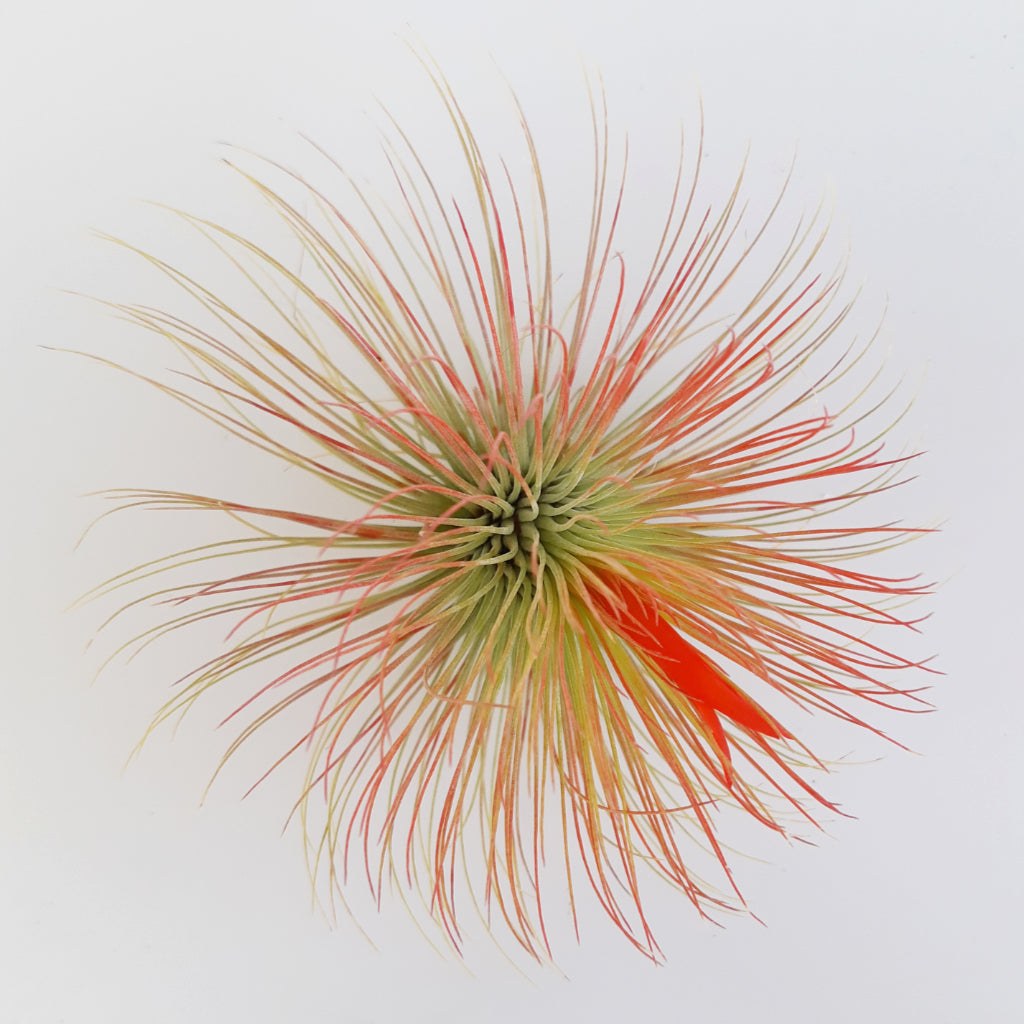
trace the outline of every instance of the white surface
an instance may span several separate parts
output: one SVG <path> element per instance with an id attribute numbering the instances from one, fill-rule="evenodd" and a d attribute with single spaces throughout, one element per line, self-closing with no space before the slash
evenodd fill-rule
<path id="1" fill-rule="evenodd" d="M 1024 685 L 1020 666 L 1023 332 L 1019 304 L 1024 258 L 1024 13 L 1014 0 L 907 2 L 482 2 L 478 0 L 361 4 L 340 0 L 153 4 L 61 1 L 7 8 L 0 33 L 0 317 L 5 558 L 0 656 L 0 1020 L 17 1024 L 161 1022 L 607 1021 L 1008 1022 L 1024 1019 L 1020 951 Z M 231 776 L 201 809 L 196 804 L 223 742 L 202 715 L 173 740 L 161 735 L 124 776 L 119 769 L 165 689 L 166 679 L 119 669 L 88 688 L 98 658 L 82 652 L 96 616 L 60 611 L 80 591 L 155 542 L 136 522 L 105 530 L 73 556 L 71 547 L 96 509 L 81 493 L 117 485 L 193 486 L 217 471 L 219 451 L 202 428 L 172 419 L 140 388 L 37 346 L 61 345 L 124 356 L 129 341 L 95 310 L 56 294 L 57 287 L 132 300 L 142 279 L 88 234 L 90 228 L 114 229 L 154 246 L 163 222 L 131 201 L 142 196 L 214 213 L 224 200 L 244 210 L 237 188 L 215 164 L 222 138 L 289 160 L 301 130 L 356 167 L 371 139 L 356 115 L 374 93 L 414 122 L 425 105 L 421 77 L 398 36 L 418 33 L 478 115 L 501 92 L 488 51 L 516 89 L 550 153 L 561 110 L 579 111 L 582 64 L 603 71 L 614 125 L 654 152 L 703 94 L 711 139 L 740 153 L 749 138 L 768 178 L 799 144 L 798 187 L 811 203 L 830 181 L 868 307 L 889 303 L 884 335 L 895 374 L 927 375 L 909 425 L 930 453 L 906 499 L 913 518 L 949 522 L 942 536 L 918 546 L 925 574 L 946 578 L 926 633 L 945 673 L 933 692 L 937 715 L 887 723 L 922 756 L 888 750 L 880 763 L 846 769 L 827 789 L 859 818 L 838 823 L 818 848 L 772 848 L 771 863 L 741 865 L 745 894 L 768 927 L 740 919 L 723 931 L 699 923 L 682 899 L 656 909 L 669 965 L 655 968 L 630 951 L 598 917 L 554 969 L 522 978 L 486 953 L 472 975 L 430 952 L 395 907 L 371 925 L 379 953 L 344 922 L 333 932 L 310 910 L 297 833 L 278 834 L 286 785 L 240 804 L 243 776 Z"/>

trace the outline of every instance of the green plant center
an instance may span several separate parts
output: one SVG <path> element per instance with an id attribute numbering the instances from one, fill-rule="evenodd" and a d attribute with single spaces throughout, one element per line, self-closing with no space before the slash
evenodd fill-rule
<path id="1" fill-rule="evenodd" d="M 474 527 L 473 557 L 487 564 L 504 564 L 535 576 L 543 567 L 557 561 L 569 550 L 578 544 L 585 498 L 555 481 L 530 492 L 516 482 L 505 494 L 496 494 L 493 502 L 481 503 L 470 510 L 469 518 Z"/>

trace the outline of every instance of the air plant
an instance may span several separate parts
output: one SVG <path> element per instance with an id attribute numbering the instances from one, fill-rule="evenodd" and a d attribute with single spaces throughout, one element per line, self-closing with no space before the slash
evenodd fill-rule
<path id="1" fill-rule="evenodd" d="M 180 682 L 153 726 L 178 717 L 214 688 L 240 694 L 227 760 L 286 711 L 306 708 L 306 725 L 272 759 L 271 771 L 294 754 L 309 765 L 295 809 L 303 823 L 312 872 L 342 898 L 362 875 L 377 900 L 391 887 L 418 892 L 443 933 L 461 950 L 465 900 L 538 960 L 552 955 L 544 918 L 552 898 L 575 917 L 581 883 L 639 951 L 661 957 L 644 909 L 644 886 L 659 875 L 704 914 L 744 906 L 725 852 L 730 808 L 787 837 L 836 810 L 810 781 L 824 766 L 805 744 L 818 711 L 877 732 L 867 713 L 921 704 L 895 677 L 917 664 L 881 646 L 890 632 L 914 628 L 899 608 L 926 588 L 916 579 L 878 576 L 851 565 L 917 533 L 894 523 L 849 522 L 865 500 L 901 481 L 907 459 L 886 453 L 865 389 L 845 387 L 871 344 L 843 338 L 850 303 L 840 298 L 842 269 L 818 270 L 828 223 L 819 209 L 770 253 L 782 199 L 751 226 L 742 202 L 742 174 L 718 211 L 698 199 L 702 143 L 681 161 L 647 274 L 636 288 L 614 243 L 626 205 L 625 177 L 612 179 L 603 103 L 592 104 L 596 163 L 589 228 L 579 265 L 554 266 L 549 205 L 534 137 L 517 107 L 530 174 L 525 182 L 489 165 L 450 87 L 432 75 L 473 185 L 464 198 L 448 200 L 396 123 L 386 149 L 397 197 L 389 206 L 333 167 L 355 206 L 267 161 L 255 173 L 231 163 L 287 227 L 303 258 L 278 255 L 215 221 L 182 214 L 242 276 L 263 312 L 238 312 L 217 290 L 154 256 L 140 253 L 180 288 L 197 311 L 191 318 L 132 304 L 115 307 L 126 319 L 172 342 L 191 366 L 180 379 L 146 379 L 219 427 L 325 486 L 351 517 L 294 507 L 285 490 L 272 506 L 225 496 L 146 490 L 117 493 L 119 507 L 201 510 L 227 516 L 239 534 L 134 568 L 98 590 L 151 588 L 165 572 L 203 574 L 149 595 L 177 611 L 131 643 L 140 648 L 212 619 L 226 623 L 225 644 Z M 756 268 L 760 282 L 738 301 L 735 284 Z"/>

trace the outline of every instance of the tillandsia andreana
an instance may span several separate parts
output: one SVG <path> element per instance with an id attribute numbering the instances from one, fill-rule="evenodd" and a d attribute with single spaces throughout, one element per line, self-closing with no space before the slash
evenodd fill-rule
<path id="1" fill-rule="evenodd" d="M 181 682 L 155 723 L 176 717 L 214 687 L 243 692 L 228 758 L 296 704 L 308 708 L 307 725 L 274 765 L 295 754 L 309 763 L 299 803 L 312 868 L 342 894 L 360 873 L 377 899 L 390 883 L 414 889 L 457 949 L 463 940 L 458 888 L 535 958 L 551 957 L 544 910 L 553 897 L 574 914 L 581 880 L 626 937 L 651 958 L 662 955 L 644 913 L 644 876 L 661 875 L 705 914 L 742 905 L 720 834 L 723 808 L 738 808 L 779 834 L 834 808 L 808 779 L 821 764 L 801 741 L 819 711 L 876 731 L 860 710 L 920 704 L 894 677 L 916 664 L 880 645 L 887 633 L 914 627 L 898 609 L 926 589 L 918 580 L 872 575 L 850 565 L 916 533 L 897 524 L 849 525 L 864 500 L 900 481 L 907 459 L 887 454 L 862 393 L 829 412 L 825 400 L 871 347 L 842 339 L 848 307 L 839 297 L 842 270 L 817 270 L 827 226 L 819 211 L 769 254 L 780 205 L 749 226 L 738 181 L 719 211 L 698 200 L 702 143 L 680 164 L 649 270 L 637 289 L 613 246 L 625 207 L 625 177 L 612 179 L 604 107 L 594 103 L 595 178 L 581 268 L 554 267 L 549 206 L 533 136 L 519 110 L 528 180 L 489 166 L 452 91 L 438 73 L 433 78 L 473 185 L 464 200 L 447 199 L 397 124 L 388 150 L 398 206 L 386 209 L 335 167 L 367 228 L 323 190 L 271 163 L 240 173 L 277 214 L 303 252 L 298 264 L 213 221 L 182 215 L 223 254 L 262 303 L 263 319 L 242 312 L 178 268 L 142 253 L 196 305 L 193 320 L 133 304 L 115 307 L 129 320 L 175 344 L 192 368 L 181 381 L 153 380 L 157 387 L 265 454 L 311 476 L 361 511 L 347 519 L 280 504 L 166 491 L 119 492 L 121 506 L 226 512 L 242 534 L 140 566 L 99 589 L 145 586 L 164 571 L 212 571 L 211 577 L 163 587 L 153 597 L 178 606 L 177 616 L 137 638 L 140 646 L 214 618 L 230 625 L 225 645 Z M 737 304 L 734 283 L 757 266 L 761 281 Z M 569 300 L 559 305 L 560 272 L 576 275 Z M 709 863 L 726 884 L 703 881 Z"/>

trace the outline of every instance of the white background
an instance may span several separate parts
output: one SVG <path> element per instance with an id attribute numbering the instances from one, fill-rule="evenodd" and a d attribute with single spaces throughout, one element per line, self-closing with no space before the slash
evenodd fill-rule
<path id="1" fill-rule="evenodd" d="M 1024 8 L 1010 0 L 608 3 L 559 0 L 392 2 L 183 0 L 173 4 L 62 1 L 7 6 L 0 22 L 0 393 L 4 543 L 0 662 L 0 1020 L 17 1024 L 175 1022 L 595 1021 L 1010 1022 L 1024 1019 L 1021 971 L 1022 855 L 1021 499 L 1024 231 Z M 885 723 L 918 752 L 851 746 L 866 762 L 829 779 L 828 792 L 858 818 L 837 821 L 816 848 L 771 846 L 769 863 L 740 863 L 744 893 L 766 925 L 739 918 L 722 930 L 698 921 L 682 899 L 653 909 L 669 963 L 658 968 L 633 953 L 596 914 L 588 918 L 582 945 L 564 944 L 559 967 L 520 975 L 488 952 L 473 953 L 473 973 L 433 953 L 393 906 L 370 924 L 377 952 L 345 920 L 333 931 L 311 909 L 297 832 L 278 833 L 289 791 L 282 785 L 241 803 L 244 777 L 233 776 L 200 807 L 202 789 L 225 741 L 202 715 L 173 739 L 162 733 L 125 774 L 121 766 L 168 686 L 163 673 L 119 667 L 89 687 L 100 657 L 84 649 L 98 616 L 62 610 L 86 587 L 154 548 L 153 529 L 124 520 L 71 549 L 98 507 L 82 494 L 115 485 L 204 486 L 225 462 L 208 431 L 175 415 L 131 381 L 39 347 L 56 345 L 125 357 L 126 335 L 96 308 L 60 294 L 62 288 L 131 301 L 143 278 L 89 233 L 104 228 L 157 248 L 167 223 L 135 202 L 146 197 L 211 213 L 246 200 L 217 163 L 223 139 L 290 160 L 301 130 L 356 167 L 374 136 L 357 127 L 374 94 L 415 122 L 427 108 L 422 77 L 401 40 L 421 37 L 480 121 L 501 91 L 494 65 L 511 81 L 548 145 L 558 143 L 560 117 L 580 115 L 582 67 L 603 72 L 615 127 L 655 151 L 703 97 L 712 144 L 739 154 L 752 141 L 753 170 L 773 185 L 798 143 L 797 195 L 810 206 L 831 187 L 836 230 L 851 241 L 851 272 L 873 312 L 889 302 L 882 339 L 891 372 L 920 392 L 907 430 L 929 453 L 906 500 L 908 519 L 947 525 L 917 549 L 923 573 L 945 581 L 932 604 L 926 645 L 939 653 L 933 715 Z"/>

